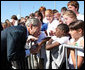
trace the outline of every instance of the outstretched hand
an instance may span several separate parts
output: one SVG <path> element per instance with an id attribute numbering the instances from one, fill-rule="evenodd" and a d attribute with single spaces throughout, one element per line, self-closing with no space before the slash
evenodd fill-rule
<path id="1" fill-rule="evenodd" d="M 44 43 L 50 40 L 51 38 L 52 37 L 47 37 L 43 39 L 42 40 L 38 45 L 40 46 Z"/>
<path id="2" fill-rule="evenodd" d="M 35 44 L 37 47 L 34 49 L 32 49 L 30 50 L 32 54 L 37 54 L 40 50 L 42 46 L 42 44 L 43 44 L 48 41 L 51 37 L 47 37 L 43 39 L 42 40 L 40 43 Z"/>
<path id="3" fill-rule="evenodd" d="M 34 41 L 39 39 L 31 35 L 29 35 L 27 39 L 27 41 L 31 40 Z"/>

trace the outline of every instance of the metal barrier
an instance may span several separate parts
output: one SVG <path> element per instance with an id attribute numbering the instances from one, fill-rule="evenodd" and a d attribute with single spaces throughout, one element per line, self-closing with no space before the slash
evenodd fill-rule
<path id="1" fill-rule="evenodd" d="M 69 69 L 68 64 L 67 54 L 67 50 L 68 48 L 75 49 L 75 54 L 76 58 L 75 56 L 76 60 L 76 70 L 77 68 L 77 50 L 81 50 L 84 51 L 83 47 L 74 46 L 65 44 L 63 44 L 63 47 L 65 47 L 66 59 L 66 69 Z"/>

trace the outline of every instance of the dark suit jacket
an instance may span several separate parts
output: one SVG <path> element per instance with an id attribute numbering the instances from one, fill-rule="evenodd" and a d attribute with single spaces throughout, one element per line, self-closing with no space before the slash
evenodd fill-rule
<path id="1" fill-rule="evenodd" d="M 10 66 L 10 61 L 14 60 L 18 60 L 23 57 L 25 57 L 25 50 L 24 46 L 26 42 L 27 36 L 27 32 L 26 27 L 22 26 L 13 26 L 11 27 L 4 29 L 6 30 L 1 31 L 1 58 L 0 56 L 1 60 L 1 67 L 4 68 L 9 68 Z"/>
<path id="2" fill-rule="evenodd" d="M 0 24 L 1 28 L 1 32 L 3 30 L 2 23 Z"/>

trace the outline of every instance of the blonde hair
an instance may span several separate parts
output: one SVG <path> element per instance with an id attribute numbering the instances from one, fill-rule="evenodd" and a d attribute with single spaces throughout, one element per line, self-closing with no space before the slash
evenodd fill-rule
<path id="1" fill-rule="evenodd" d="M 48 8 L 45 12 L 45 14 L 48 13 L 52 15 L 53 15 L 53 10 L 49 9 Z"/>
<path id="2" fill-rule="evenodd" d="M 77 20 L 77 17 L 75 13 L 71 10 L 67 10 L 63 15 L 64 16 L 65 15 L 71 18 L 75 21 Z"/>

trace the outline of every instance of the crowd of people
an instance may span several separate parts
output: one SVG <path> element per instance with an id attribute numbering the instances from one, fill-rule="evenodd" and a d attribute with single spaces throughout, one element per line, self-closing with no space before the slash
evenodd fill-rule
<path id="1" fill-rule="evenodd" d="M 61 8 L 61 12 L 60 12 L 56 9 L 46 9 L 46 8 L 42 6 L 38 9 L 40 10 L 35 11 L 35 13 L 31 13 L 30 15 L 25 17 L 21 17 L 19 20 L 16 15 L 12 15 L 10 22 L 9 19 L 6 19 L 5 22 L 1 23 L 1 58 L 1 65 L 2 69 L 66 69 L 65 51 L 63 44 L 67 44 L 69 45 L 81 47 L 84 49 L 84 15 L 83 15 L 78 12 L 79 10 L 79 3 L 76 1 L 69 1 L 67 5 L 68 8 L 64 7 Z M 75 69 L 76 67 L 75 49 L 68 49 L 68 53 L 67 51 L 68 57 L 68 65 L 69 69 Z M 84 51 L 80 50 L 77 50 L 77 65 L 78 69 L 84 69 Z"/>

